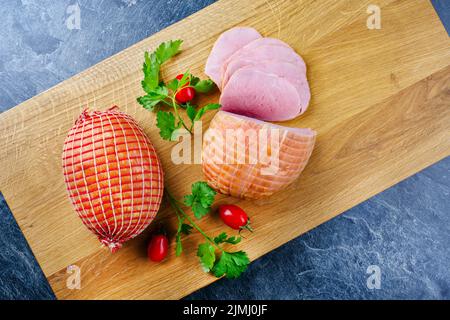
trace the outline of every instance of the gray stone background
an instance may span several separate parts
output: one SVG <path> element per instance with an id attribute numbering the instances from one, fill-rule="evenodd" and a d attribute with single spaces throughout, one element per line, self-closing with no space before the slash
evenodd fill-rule
<path id="1" fill-rule="evenodd" d="M 363 203 L 253 262 L 246 273 L 238 280 L 223 279 L 190 295 L 185 299 L 450 299 L 450 177 L 450 158 L 447 158 Z M 128 0 L 78 1 L 81 12 L 81 30 L 66 29 L 67 7 L 76 1 L 24 0 L 8 0 L 1 3 L 0 11 L 0 113 L 41 92 L 212 3 L 208 0 L 160 1 Z M 54 299 L 54 295 L 2 196 L 0 196 L 0 299 Z M 381 271 L 381 289 L 369 289 L 366 284 L 369 275 L 365 272 L 370 265 L 378 265 Z M 438 0 L 433 3 L 448 31 L 450 26 L 450 1 Z"/>

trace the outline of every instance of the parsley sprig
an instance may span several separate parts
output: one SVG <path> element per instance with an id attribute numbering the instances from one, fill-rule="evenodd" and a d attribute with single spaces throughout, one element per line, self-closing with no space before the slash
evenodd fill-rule
<path id="1" fill-rule="evenodd" d="M 194 228 L 205 238 L 205 242 L 198 246 L 197 252 L 202 268 L 205 272 L 211 272 L 217 277 L 237 278 L 246 270 L 250 261 L 246 252 L 242 251 L 229 252 L 224 249 L 222 244 L 229 244 L 234 245 L 239 243 L 242 238 L 234 236 L 229 236 L 224 232 L 213 238 L 206 234 L 184 210 L 183 205 L 191 208 L 196 218 L 200 219 L 210 212 L 216 193 L 206 182 L 200 181 L 192 185 L 192 193 L 184 197 L 184 202 L 176 200 L 166 188 L 165 194 L 170 204 L 176 213 L 178 220 L 178 225 L 176 237 L 176 256 L 181 255 L 183 249 L 181 240 L 182 234 L 189 235 Z"/>
<path id="2" fill-rule="evenodd" d="M 180 52 L 182 40 L 172 40 L 160 44 L 158 48 L 151 53 L 145 51 L 143 67 L 144 78 L 141 82 L 142 87 L 146 95 L 137 98 L 138 103 L 142 105 L 145 109 L 152 111 L 157 111 L 157 126 L 160 130 L 160 136 L 165 140 L 173 141 L 177 139 L 177 130 L 183 127 L 191 134 L 194 126 L 194 122 L 200 120 L 206 111 L 212 110 L 220 108 L 220 104 L 212 103 L 208 104 L 200 108 L 192 104 L 188 103 L 184 105 L 178 103 L 175 98 L 178 92 L 183 89 L 190 87 L 199 93 L 207 93 L 215 86 L 210 79 L 202 80 L 194 76 L 187 70 L 181 79 L 172 79 L 166 85 L 160 78 L 161 65 Z M 191 124 L 186 124 L 180 114 L 180 109 L 185 109 Z M 173 113 L 170 111 L 164 111 L 157 108 L 161 104 L 173 109 Z"/>

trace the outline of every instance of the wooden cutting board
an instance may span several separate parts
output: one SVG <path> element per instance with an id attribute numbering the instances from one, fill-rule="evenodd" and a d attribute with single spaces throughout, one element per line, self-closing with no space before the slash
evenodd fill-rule
<path id="1" fill-rule="evenodd" d="M 177 38 L 184 39 L 183 53 L 163 67 L 166 80 L 189 68 L 193 74 L 202 75 L 205 60 L 215 40 L 221 32 L 238 25 L 253 26 L 266 36 L 277 37 L 289 43 L 303 56 L 307 64 L 312 93 L 312 101 L 306 114 L 285 124 L 291 126 L 310 127 L 318 131 L 317 143 L 309 164 L 299 180 L 286 190 L 267 199 L 256 201 L 242 201 L 221 196 L 218 203 L 228 202 L 239 203 L 251 216 L 255 231 L 240 245 L 253 260 L 298 236 L 450 154 L 450 41 L 431 4 L 422 0 L 377 0 L 381 10 L 381 30 L 369 30 L 366 25 L 368 5 L 373 1 L 298 0 L 294 1 L 252 1 L 228 0 L 219 2 L 127 49 L 72 78 L 0 115 L 0 167 L 4 168 L 0 177 L 0 188 L 35 255 L 58 298 L 66 299 L 143 298 L 180 298 L 214 281 L 211 275 L 203 273 L 195 256 L 195 248 L 201 238 L 194 234 L 186 238 L 184 255 L 176 259 L 172 251 L 165 263 L 153 264 L 146 261 L 145 245 L 152 226 L 141 236 L 129 242 L 117 254 L 111 255 L 83 225 L 75 213 L 66 194 L 60 160 L 64 137 L 83 108 L 104 109 L 114 104 L 137 119 L 155 144 L 162 160 L 166 175 L 166 185 L 178 196 L 188 193 L 191 183 L 202 179 L 201 166 L 174 165 L 169 158 L 173 143 L 160 140 L 153 115 L 136 104 L 136 97 L 142 94 L 140 83 L 144 50 L 154 49 L 160 42 Z M 81 268 L 81 290 L 71 290 L 66 287 L 68 265 L 76 265 Z M 199 224 L 212 234 L 218 234 L 224 227 L 213 214 Z M 158 220 L 165 220 L 173 235 L 175 220 L 168 204 L 163 204 Z M 218 101 L 218 92 L 203 99 L 202 103 Z M 211 115 L 203 125 L 208 126 Z"/>

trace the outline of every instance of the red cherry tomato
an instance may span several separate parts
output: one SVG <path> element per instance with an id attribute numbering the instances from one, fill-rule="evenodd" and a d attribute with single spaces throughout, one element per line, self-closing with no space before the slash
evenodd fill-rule
<path id="1" fill-rule="evenodd" d="M 162 261 L 167 255 L 168 251 L 168 237 L 162 234 L 156 234 L 158 235 L 154 235 L 148 245 L 147 251 L 148 257 L 151 261 L 158 262 Z"/>
<path id="2" fill-rule="evenodd" d="M 250 225 L 249 217 L 248 216 L 243 209 L 235 205 L 221 205 L 219 208 L 219 214 L 223 222 L 227 225 L 233 229 L 238 230 L 246 229 L 250 231 L 253 231 Z"/>
<path id="3" fill-rule="evenodd" d="M 175 99 L 180 103 L 185 103 L 190 101 L 194 99 L 195 97 L 195 92 L 194 88 L 190 87 L 186 88 L 182 88 L 181 90 L 177 91 L 179 92 L 175 95 Z M 179 80 L 181 80 L 183 76 L 183 74 L 180 74 L 175 77 Z M 188 83 L 183 86 L 185 86 L 189 85 L 189 81 Z"/>

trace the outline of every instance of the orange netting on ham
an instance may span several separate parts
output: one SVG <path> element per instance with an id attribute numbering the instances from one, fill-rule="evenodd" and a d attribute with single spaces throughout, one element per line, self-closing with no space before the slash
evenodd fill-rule
<path id="1" fill-rule="evenodd" d="M 160 162 L 153 146 L 149 139 L 133 118 L 113 107 L 104 112 L 94 111 L 90 113 L 86 110 L 82 113 L 69 133 L 64 143 L 63 160 L 63 166 L 66 185 L 72 203 L 79 216 L 88 229 L 98 236 L 99 240 L 113 252 L 117 251 L 124 242 L 140 234 L 151 222 L 157 214 L 163 194 L 163 174 Z"/>

